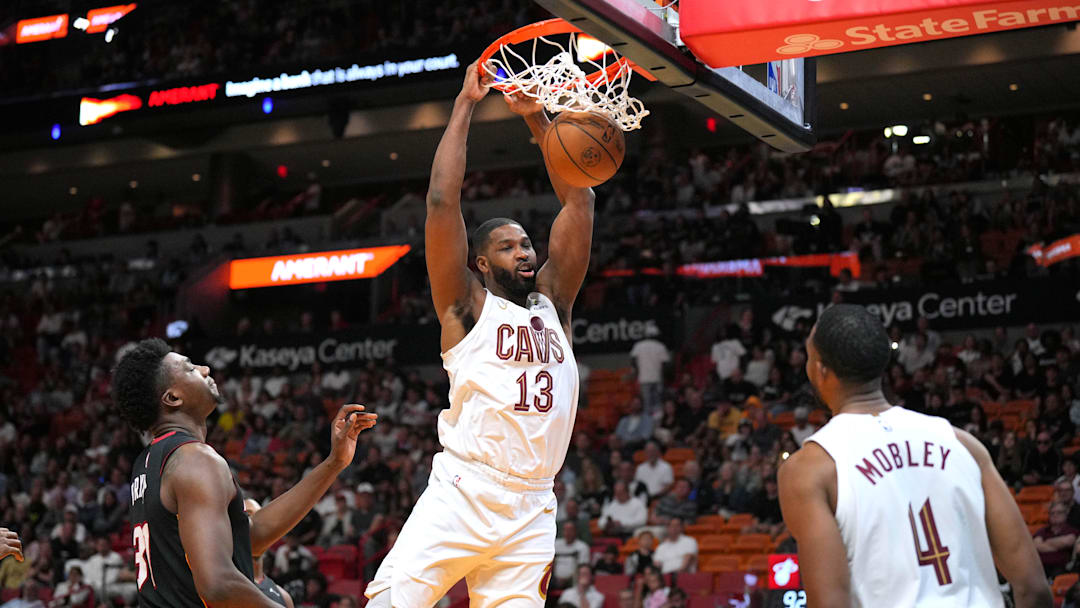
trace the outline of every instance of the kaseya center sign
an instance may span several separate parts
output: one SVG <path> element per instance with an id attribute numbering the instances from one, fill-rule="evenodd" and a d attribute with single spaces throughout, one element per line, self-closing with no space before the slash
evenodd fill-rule
<path id="1" fill-rule="evenodd" d="M 1080 4 L 1074 0 L 1023 0 L 1015 1 L 965 0 L 891 0 L 884 2 L 861 0 L 770 0 L 766 2 L 717 2 L 713 0 L 683 0 L 680 4 L 681 40 L 705 63 L 715 68 L 858 50 L 1062 23 L 1080 20 Z"/>
<path id="2" fill-rule="evenodd" d="M 231 261 L 229 269 L 229 287 L 234 290 L 240 289 L 371 278 L 378 276 L 411 250 L 410 245 L 394 245 L 380 247 L 242 259 Z"/>

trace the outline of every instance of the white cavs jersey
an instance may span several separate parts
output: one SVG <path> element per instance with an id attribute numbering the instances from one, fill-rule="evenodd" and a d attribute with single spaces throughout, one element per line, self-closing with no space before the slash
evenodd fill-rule
<path id="1" fill-rule="evenodd" d="M 440 413 L 438 424 L 439 441 L 452 455 L 485 464 L 500 472 L 527 479 L 552 479 L 562 467 L 571 437 L 576 415 L 579 385 L 578 369 L 571 347 L 552 302 L 541 293 L 530 294 L 527 309 L 487 291 L 483 308 L 475 324 L 462 341 L 441 356 L 450 381 L 449 408 Z"/>
<path id="2" fill-rule="evenodd" d="M 836 518 L 847 551 L 854 606 L 986 607 L 1003 606 L 985 523 L 985 503 L 979 466 L 956 436 L 953 428 L 947 420 L 893 407 L 880 414 L 839 414 L 809 439 L 824 448 L 835 462 L 837 475 Z"/>

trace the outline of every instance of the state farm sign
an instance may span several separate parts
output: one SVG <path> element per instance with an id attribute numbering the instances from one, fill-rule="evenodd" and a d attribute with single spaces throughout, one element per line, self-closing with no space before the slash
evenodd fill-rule
<path id="1" fill-rule="evenodd" d="M 1080 20 L 1080 5 L 1063 0 L 1026 0 L 995 2 L 984 0 L 892 0 L 886 3 L 875 0 L 830 0 L 825 2 L 801 0 L 772 0 L 760 3 L 724 3 L 711 0 L 683 0 L 680 4 L 681 38 L 697 57 L 712 67 L 744 65 L 797 57 L 804 57 L 1061 23 Z"/>

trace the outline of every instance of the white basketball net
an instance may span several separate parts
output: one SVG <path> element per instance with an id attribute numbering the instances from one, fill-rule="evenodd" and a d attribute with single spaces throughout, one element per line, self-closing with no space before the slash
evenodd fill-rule
<path id="1" fill-rule="evenodd" d="M 628 89 L 633 70 L 626 62 L 619 63 L 619 56 L 601 43 L 587 37 L 579 41 L 578 33 L 570 33 L 569 43 L 565 46 L 542 36 L 533 39 L 530 60 L 524 57 L 508 45 L 502 45 L 489 61 L 491 70 L 505 74 L 496 81 L 507 94 L 519 91 L 538 100 L 548 112 L 555 113 L 566 111 L 599 113 L 610 118 L 625 132 L 638 129 L 643 118 L 649 114 L 640 100 L 629 96 Z M 544 64 L 537 63 L 537 52 L 540 42 L 555 47 L 559 51 Z M 584 63 L 601 70 L 591 83 L 586 73 L 575 59 L 575 55 Z M 598 60 L 587 58 L 587 54 L 599 54 Z"/>

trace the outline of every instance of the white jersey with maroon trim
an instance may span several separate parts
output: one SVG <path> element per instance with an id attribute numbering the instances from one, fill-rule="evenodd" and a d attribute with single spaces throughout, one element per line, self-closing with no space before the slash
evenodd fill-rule
<path id="1" fill-rule="evenodd" d="M 449 407 L 439 415 L 438 430 L 441 445 L 456 456 L 485 464 L 502 473 L 529 479 L 552 479 L 562 467 L 572 433 L 576 415 L 579 386 L 578 370 L 571 346 L 552 302 L 541 293 L 530 294 L 527 309 L 487 291 L 483 308 L 475 324 L 462 341 L 441 356 L 450 381 Z"/>
<path id="2" fill-rule="evenodd" d="M 895 406 L 879 414 L 839 414 L 807 440 L 819 444 L 834 459 L 837 474 L 836 519 L 845 545 L 850 569 L 853 606 L 870 607 L 884 606 L 985 607 L 1003 606 L 985 522 L 985 500 L 978 463 L 957 438 L 951 424 L 945 419 L 924 415 Z"/>

